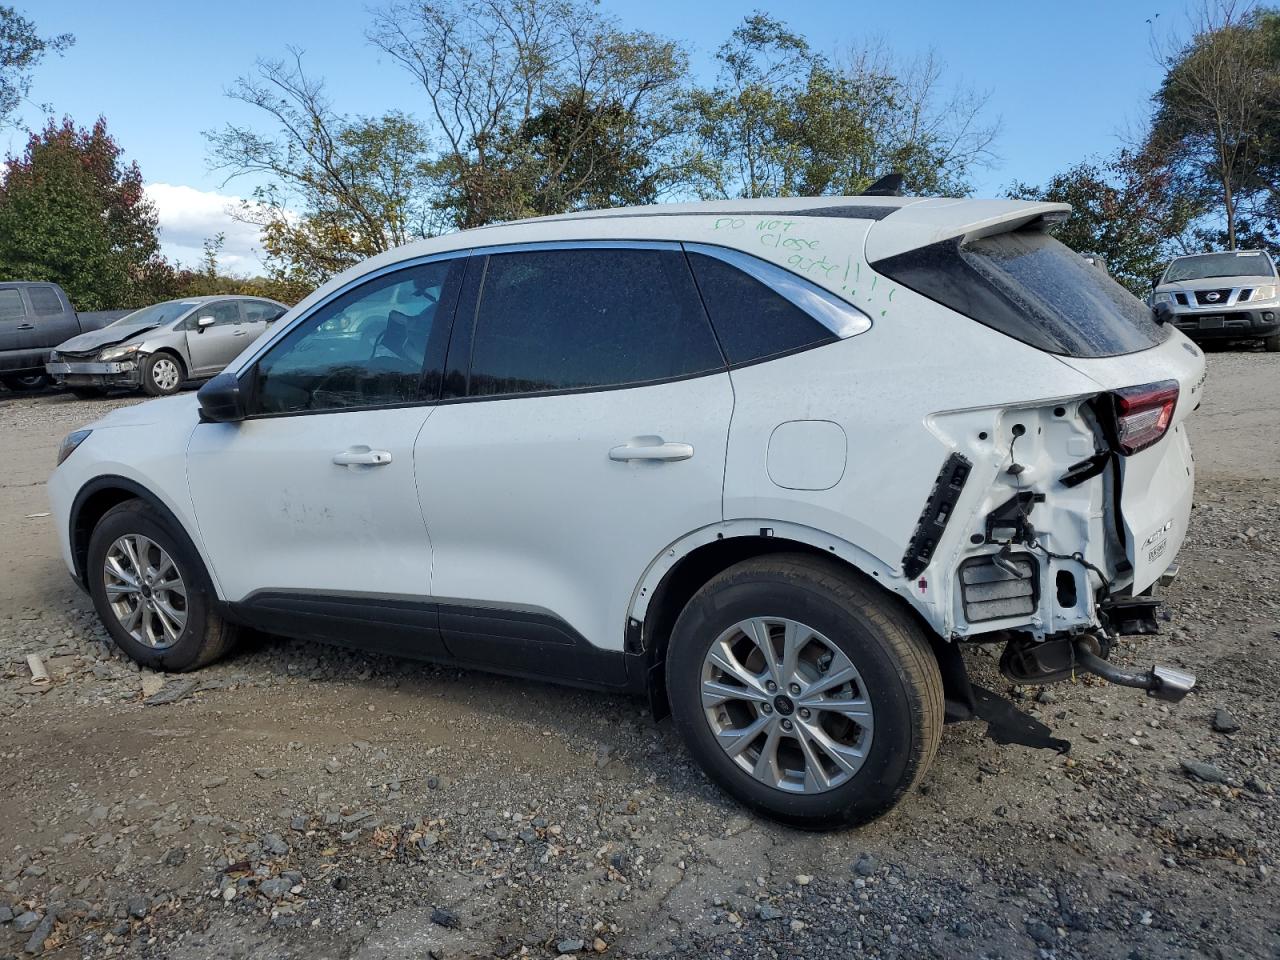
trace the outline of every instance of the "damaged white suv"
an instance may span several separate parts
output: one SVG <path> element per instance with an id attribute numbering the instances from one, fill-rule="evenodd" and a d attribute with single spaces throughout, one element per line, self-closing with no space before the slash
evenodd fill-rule
<path id="1" fill-rule="evenodd" d="M 972 716 L 975 702 L 958 648 L 969 641 L 1006 641 L 1006 674 L 1037 684 L 1087 670 L 1176 701 L 1195 679 L 1171 668 L 1126 674 L 1106 661 L 1113 635 L 1154 630 L 1154 585 L 1171 572 L 1190 514 L 1194 469 L 1183 420 L 1199 403 L 1205 365 L 1199 349 L 1114 282 L 1044 232 L 1070 208 L 1032 202 L 866 197 L 715 202 L 588 213 L 501 225 L 433 239 L 378 256 L 325 284 L 199 393 L 120 410 L 67 438 L 49 486 L 65 559 L 118 644 L 139 662 L 165 671 L 196 668 L 225 652 L 242 626 L 651 697 L 657 713 L 669 708 L 697 761 L 727 790 L 761 812 L 806 827 L 864 821 L 889 809 L 925 773 L 946 720 Z"/>

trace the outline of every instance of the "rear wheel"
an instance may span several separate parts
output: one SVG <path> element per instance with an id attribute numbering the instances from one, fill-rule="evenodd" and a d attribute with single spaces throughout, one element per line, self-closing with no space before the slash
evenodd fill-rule
<path id="1" fill-rule="evenodd" d="M 90 539 L 86 575 L 96 611 L 113 639 L 130 658 L 152 669 L 177 672 L 194 669 L 214 661 L 230 650 L 236 637 L 236 629 L 220 617 L 212 604 L 213 592 L 206 572 L 190 540 L 162 513 L 142 500 L 130 500 L 109 510 L 97 524 Z"/>
<path id="2" fill-rule="evenodd" d="M 776 555 L 745 561 L 716 576 L 693 597 L 675 625 L 667 659 L 667 682 L 673 717 L 692 754 L 713 779 L 742 802 L 771 817 L 801 827 L 817 828 L 864 823 L 889 810 L 925 774 L 939 743 L 944 712 L 942 684 L 937 662 L 922 631 L 892 598 L 863 583 L 838 565 L 805 555 Z"/>
<path id="3" fill-rule="evenodd" d="M 1263 343 L 1267 352 L 1280 352 L 1280 332 L 1263 338 Z"/>
<path id="4" fill-rule="evenodd" d="M 9 389 L 18 392 L 29 392 L 41 389 L 50 384 L 50 379 L 47 375 L 40 373 L 5 376 L 2 381 Z"/>
<path id="5" fill-rule="evenodd" d="M 161 352 L 149 356 L 143 361 L 142 376 L 142 384 L 144 391 L 153 396 L 167 396 L 178 392 L 186 376 L 182 363 L 175 355 L 165 352 Z"/>

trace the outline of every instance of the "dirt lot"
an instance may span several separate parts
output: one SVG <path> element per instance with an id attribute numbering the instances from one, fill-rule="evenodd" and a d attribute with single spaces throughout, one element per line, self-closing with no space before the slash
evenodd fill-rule
<path id="1" fill-rule="evenodd" d="M 1213 351 L 1205 404 L 1191 425 L 1200 468 L 1197 504 L 1163 634 L 1121 648 L 1118 659 L 1137 666 L 1159 660 L 1199 673 L 1200 688 L 1180 706 L 1165 707 L 1130 691 L 1091 683 L 1012 689 L 981 650 L 970 659 L 977 680 L 1010 696 L 1073 744 L 1067 755 L 993 743 L 981 722 L 951 726 L 925 785 L 890 817 L 858 831 L 805 835 L 745 815 L 698 774 L 667 723 L 655 725 L 639 702 L 283 641 L 259 640 L 228 661 L 189 678 L 144 675 L 114 653 L 57 558 L 42 485 L 62 435 L 119 401 L 78 402 L 58 394 L 0 399 L 0 959 L 12 956 L 391 960 L 395 958 L 587 955 L 665 957 L 1277 957 L 1280 941 L 1275 875 L 1280 816 L 1274 785 L 1280 778 L 1280 598 L 1280 353 Z M 44 655 L 56 682 L 30 686 L 24 656 Z M 155 689 L 178 697 L 166 706 L 142 702 Z"/>

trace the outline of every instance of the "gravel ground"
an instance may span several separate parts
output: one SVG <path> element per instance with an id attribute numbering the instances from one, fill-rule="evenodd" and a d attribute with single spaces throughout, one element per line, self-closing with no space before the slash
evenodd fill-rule
<path id="1" fill-rule="evenodd" d="M 628 956 L 633 957 L 1276 957 L 1280 934 L 1276 889 L 1280 614 L 1280 354 L 1212 351 L 1205 406 L 1191 423 L 1200 471 L 1196 508 L 1162 634 L 1122 646 L 1117 659 L 1137 667 L 1157 660 L 1197 672 L 1201 685 L 1182 705 L 1169 706 L 1091 680 L 1042 688 L 1011 688 L 981 648 L 970 657 L 974 679 L 1009 696 L 1073 744 L 1068 754 L 993 743 L 980 722 L 949 726 L 931 775 L 893 815 L 862 829 L 830 834 L 802 834 L 747 815 L 708 783 L 687 758 L 669 723 L 654 724 L 640 702 L 262 637 L 223 663 L 188 677 L 143 673 L 116 653 L 57 560 L 42 485 L 61 435 L 123 400 L 77 402 L 62 395 L 0 396 L 0 950 L 0 957 L 327 958 Z M 54 682 L 33 687 L 24 661 L 31 651 L 44 656 Z"/>

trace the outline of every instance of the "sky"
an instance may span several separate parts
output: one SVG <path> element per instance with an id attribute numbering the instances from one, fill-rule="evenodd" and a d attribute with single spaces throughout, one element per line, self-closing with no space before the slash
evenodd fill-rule
<path id="1" fill-rule="evenodd" d="M 198 263 L 204 239 L 224 231 L 223 267 L 244 275 L 260 270 L 256 230 L 231 219 L 226 209 L 254 187 L 209 168 L 204 132 L 231 122 L 263 125 L 260 115 L 224 95 L 235 78 L 251 71 L 256 59 L 281 57 L 289 46 L 301 47 L 308 72 L 325 77 L 336 107 L 343 113 L 373 115 L 395 108 L 425 115 L 423 96 L 404 72 L 364 40 L 369 5 L 358 0 L 219 0 L 215 3 L 165 0 L 9 0 L 46 34 L 70 32 L 77 38 L 71 50 L 40 65 L 21 124 L 38 127 L 46 116 L 41 104 L 86 126 L 102 115 L 130 161 L 137 160 L 159 211 L 163 252 L 185 263 Z M 990 95 L 987 116 L 1000 122 L 996 165 L 973 176 L 975 195 L 996 195 L 1014 181 L 1039 183 L 1080 160 L 1113 152 L 1142 122 L 1162 73 L 1150 49 L 1151 20 L 1162 35 L 1186 29 L 1186 4 L 1146 0 L 1011 1 L 903 0 L 891 3 L 850 0 L 739 4 L 717 0 L 602 0 L 601 6 L 627 26 L 681 39 L 690 50 L 695 79 L 711 80 L 716 49 L 751 8 L 767 10 L 807 37 L 815 48 L 832 54 L 877 39 L 906 60 L 933 50 L 947 67 L 947 79 Z M 20 153 L 26 134 L 0 130 L 0 153 Z"/>

